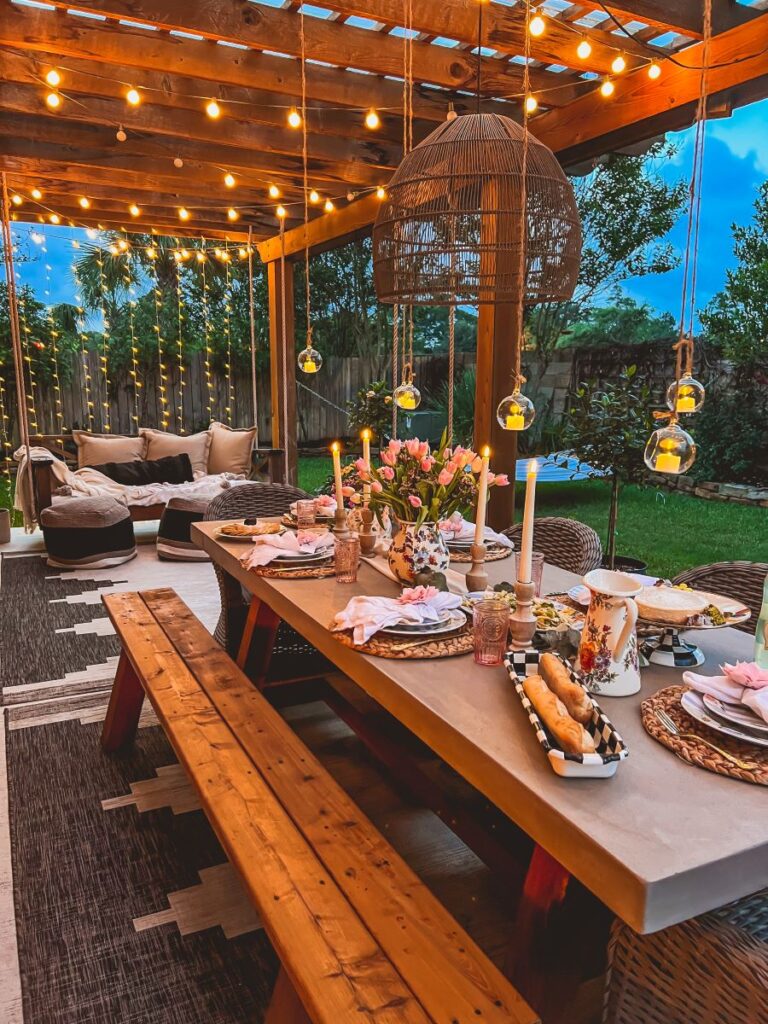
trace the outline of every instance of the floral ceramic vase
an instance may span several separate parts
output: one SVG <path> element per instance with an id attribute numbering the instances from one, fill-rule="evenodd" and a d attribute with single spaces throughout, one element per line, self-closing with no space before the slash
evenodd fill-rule
<path id="1" fill-rule="evenodd" d="M 388 553 L 388 564 L 394 575 L 402 582 L 411 584 L 418 573 L 426 568 L 437 572 L 444 572 L 449 566 L 450 556 L 441 532 L 436 523 L 426 522 L 419 526 L 414 523 L 404 522 L 394 519 L 392 526 L 393 538 Z"/>
<path id="2" fill-rule="evenodd" d="M 582 634 L 576 665 L 584 683 L 590 691 L 608 696 L 627 696 L 638 692 L 641 688 L 635 627 L 638 614 L 637 606 L 633 598 L 641 591 L 642 585 L 627 574 L 598 568 L 586 574 L 582 580 L 590 591 L 590 604 Z"/>

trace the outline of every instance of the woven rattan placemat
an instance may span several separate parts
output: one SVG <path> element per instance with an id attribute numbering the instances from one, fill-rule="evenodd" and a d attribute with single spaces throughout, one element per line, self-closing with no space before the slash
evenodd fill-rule
<path id="1" fill-rule="evenodd" d="M 487 545 L 485 561 L 497 561 L 509 557 L 514 550 L 499 544 Z M 460 563 L 472 563 L 472 557 L 470 551 L 457 551 L 449 548 L 450 558 L 451 562 Z"/>
<path id="2" fill-rule="evenodd" d="M 334 631 L 332 634 L 339 642 L 360 652 L 390 659 L 433 659 L 456 656 L 466 654 L 473 650 L 473 638 L 471 626 L 468 622 L 460 631 L 430 640 L 419 639 L 409 640 L 405 637 L 377 634 L 363 645 L 354 645 L 352 637 L 352 632 L 348 630 Z"/>
<path id="3" fill-rule="evenodd" d="M 329 564 L 318 566 L 308 566 L 292 568 L 280 568 L 267 565 L 251 567 L 250 571 L 258 575 L 273 578 L 296 579 L 329 578 L 335 575 L 335 566 L 333 560 Z"/>
<path id="4" fill-rule="evenodd" d="M 768 785 L 768 749 L 743 743 L 709 730 L 686 713 L 680 703 L 680 697 L 687 687 L 676 685 L 659 691 L 641 703 L 641 715 L 643 726 L 650 735 L 672 751 L 683 760 L 712 772 L 755 784 Z M 738 767 L 704 743 L 697 741 L 696 736 L 702 737 L 745 762 L 759 765 L 755 770 L 748 771 Z M 676 736 L 667 731 L 655 715 L 655 710 L 664 710 L 684 736 Z"/>

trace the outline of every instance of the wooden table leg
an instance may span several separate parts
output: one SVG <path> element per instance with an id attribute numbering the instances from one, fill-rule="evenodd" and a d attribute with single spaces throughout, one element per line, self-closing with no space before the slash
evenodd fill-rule
<path id="1" fill-rule="evenodd" d="M 253 596 L 249 608 L 239 647 L 236 663 L 244 672 L 247 666 L 254 681 L 259 688 L 263 687 L 271 658 L 277 631 L 281 620 L 272 609 L 257 597 Z"/>
<path id="2" fill-rule="evenodd" d="M 137 729 L 144 698 L 144 689 L 125 652 L 121 652 L 101 737 L 102 748 L 107 752 L 114 752 L 133 741 Z"/>
<path id="3" fill-rule="evenodd" d="M 285 969 L 281 965 L 271 1000 L 264 1019 L 264 1024 L 312 1024 L 311 1020 L 305 1010 Z"/>

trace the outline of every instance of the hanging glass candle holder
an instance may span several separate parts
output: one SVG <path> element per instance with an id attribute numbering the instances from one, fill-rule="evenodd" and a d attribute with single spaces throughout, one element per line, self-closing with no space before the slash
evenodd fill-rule
<path id="1" fill-rule="evenodd" d="M 657 429 L 650 437 L 645 448 L 644 459 L 646 466 L 654 472 L 678 475 L 685 473 L 694 463 L 696 456 L 696 446 L 691 436 L 679 426 L 678 422 L 672 421 L 667 426 Z"/>
<path id="2" fill-rule="evenodd" d="M 670 385 L 667 391 L 666 402 L 669 409 L 676 414 L 689 414 L 698 412 L 704 403 L 705 395 L 705 387 L 690 375 L 685 375 Z"/>
<path id="3" fill-rule="evenodd" d="M 421 393 L 415 386 L 411 380 L 403 383 L 394 390 L 393 397 L 394 401 L 398 408 L 406 412 L 414 412 L 420 404 L 421 400 Z"/>
<path id="4" fill-rule="evenodd" d="M 502 399 L 497 408 L 496 414 L 499 425 L 505 430 L 514 431 L 522 431 L 528 429 L 534 421 L 536 411 L 533 402 L 517 389 L 513 393 Z"/>
<path id="5" fill-rule="evenodd" d="M 300 370 L 307 374 L 312 374 L 316 373 L 321 369 L 323 362 L 323 358 L 320 352 L 309 344 L 298 354 L 298 365 Z"/>

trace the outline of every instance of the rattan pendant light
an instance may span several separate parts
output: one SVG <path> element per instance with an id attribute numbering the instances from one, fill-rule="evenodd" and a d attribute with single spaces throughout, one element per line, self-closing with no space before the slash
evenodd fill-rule
<path id="1" fill-rule="evenodd" d="M 378 300 L 389 303 L 438 305 L 485 304 L 517 302 L 522 294 L 524 304 L 570 299 L 576 286 L 582 243 L 580 220 L 572 188 L 553 153 L 529 133 L 525 180 L 523 188 L 524 129 L 510 118 L 494 113 L 463 114 L 445 122 L 407 154 L 393 176 L 380 207 L 373 231 L 374 279 Z M 525 202 L 526 230 L 522 230 L 522 203 Z"/>

